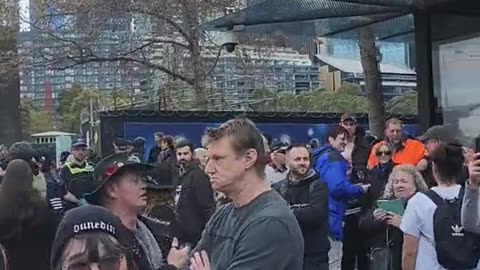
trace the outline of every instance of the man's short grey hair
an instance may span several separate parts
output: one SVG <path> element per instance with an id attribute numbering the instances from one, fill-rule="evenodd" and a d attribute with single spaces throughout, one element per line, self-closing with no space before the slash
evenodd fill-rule
<path id="1" fill-rule="evenodd" d="M 236 118 L 228 121 L 222 124 L 219 128 L 207 129 L 204 139 L 202 141 L 207 147 L 212 142 L 228 137 L 232 138 L 231 142 L 233 148 L 237 154 L 243 154 L 250 149 L 254 149 L 257 153 L 257 159 L 255 165 L 258 174 L 264 177 L 266 162 L 266 151 L 264 138 L 261 132 L 260 132 L 252 121 L 246 118 Z"/>

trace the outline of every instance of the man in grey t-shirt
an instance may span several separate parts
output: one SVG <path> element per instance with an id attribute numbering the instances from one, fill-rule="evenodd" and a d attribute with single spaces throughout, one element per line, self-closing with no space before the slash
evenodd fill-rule
<path id="1" fill-rule="evenodd" d="M 217 129 L 208 130 L 206 136 L 209 158 L 205 171 L 210 177 L 210 181 L 214 190 L 226 194 L 233 202 L 220 208 L 212 217 L 207 225 L 191 259 L 191 270 L 262 270 L 266 269 L 287 270 L 303 270 L 304 243 L 301 231 L 296 219 L 285 202 L 280 195 L 270 189 L 264 178 L 265 164 L 265 151 L 261 134 L 252 122 L 246 119 L 234 119 L 226 122 Z"/>

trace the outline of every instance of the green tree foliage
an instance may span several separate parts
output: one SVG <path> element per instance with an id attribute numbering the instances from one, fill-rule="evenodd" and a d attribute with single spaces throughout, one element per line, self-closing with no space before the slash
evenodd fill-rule
<path id="1" fill-rule="evenodd" d="M 116 109 L 125 109 L 129 108 L 132 102 L 128 93 L 124 91 L 117 91 L 109 93 L 87 89 L 83 89 L 78 86 L 76 86 L 69 90 L 63 91 L 59 97 L 59 104 L 58 111 L 62 118 L 62 126 L 65 131 L 74 132 L 78 132 L 81 123 L 82 111 L 88 114 L 89 112 L 91 101 L 92 103 L 94 112 Z"/>
<path id="2" fill-rule="evenodd" d="M 23 99 L 21 103 L 21 124 L 24 138 L 27 138 L 28 136 L 36 133 L 50 131 L 54 129 L 54 121 L 53 116 L 50 112 L 41 110 L 33 105 L 31 100 L 27 99 Z"/>
<path id="3" fill-rule="evenodd" d="M 405 92 L 402 96 L 397 96 L 388 101 L 386 105 L 386 111 L 390 113 L 399 114 L 417 114 L 418 110 L 417 96 L 417 92 L 413 90 Z"/>
<path id="4" fill-rule="evenodd" d="M 357 85 L 348 84 L 344 84 L 341 88 L 336 91 L 327 91 L 322 89 L 315 91 L 302 94 L 297 94 L 281 92 L 279 93 L 266 89 L 254 91 L 250 97 L 252 101 L 250 108 L 251 110 L 264 112 L 273 111 L 309 112 L 343 112 L 362 113 L 367 112 L 368 107 L 366 98 L 360 94 L 360 90 Z"/>

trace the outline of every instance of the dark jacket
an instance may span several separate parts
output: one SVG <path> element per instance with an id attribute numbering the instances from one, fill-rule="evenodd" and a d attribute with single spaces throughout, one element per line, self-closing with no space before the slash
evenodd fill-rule
<path id="1" fill-rule="evenodd" d="M 152 218 L 144 216 L 140 216 L 139 218 L 147 227 L 150 230 L 158 244 L 162 252 L 165 262 L 170 251 L 173 238 L 172 228 L 168 222 L 166 222 Z M 138 265 L 140 270 L 177 270 L 176 266 L 166 264 L 159 269 L 149 269 L 151 268 L 147 260 L 138 257 L 146 256 L 138 254 L 141 252 L 141 248 L 138 248 L 134 251 L 135 255 L 135 259 Z"/>
<path id="2" fill-rule="evenodd" d="M 354 142 L 354 147 L 352 153 L 352 164 L 353 168 L 366 168 L 367 166 L 369 156 L 371 148 L 366 142 L 364 138 L 365 134 L 365 133 L 361 127 L 357 127 L 356 136 Z"/>
<path id="3" fill-rule="evenodd" d="M 317 173 L 312 170 L 310 174 L 304 179 L 298 182 L 293 182 L 286 179 L 274 184 L 274 188 L 289 204 L 301 228 L 305 244 L 305 255 L 327 255 L 330 248 L 330 244 L 328 238 L 329 231 L 328 214 L 328 188 L 326 184 L 320 181 Z"/>
<path id="4" fill-rule="evenodd" d="M 361 128 L 359 126 L 357 129 L 357 134 L 354 143 L 354 147 L 352 153 L 352 173 L 350 179 L 349 179 L 351 183 L 356 184 L 366 183 L 367 179 L 368 172 L 367 168 L 367 164 L 370 151 L 370 147 L 365 143 L 364 138 L 364 132 L 360 132 Z M 349 200 L 346 207 L 347 209 L 346 216 L 355 215 L 358 217 L 365 202 L 364 197 L 360 198 L 354 198 L 353 200 Z"/>
<path id="5" fill-rule="evenodd" d="M 390 162 L 385 164 L 380 164 L 374 167 L 370 172 L 368 176 L 368 181 L 371 185 L 365 197 L 365 203 L 363 206 L 365 211 L 371 210 L 369 209 L 374 206 L 375 202 L 383 195 L 389 177 L 395 165 L 393 162 Z"/>
<path id="6" fill-rule="evenodd" d="M 46 180 L 47 188 L 47 198 L 51 212 L 56 216 L 61 217 L 65 211 L 65 203 L 64 197 L 68 192 L 66 188 L 60 178 L 56 175 L 49 172 L 45 172 L 44 175 Z"/>
<path id="7" fill-rule="evenodd" d="M 370 253 L 374 252 L 376 249 L 389 247 L 392 254 L 392 264 L 393 270 L 401 270 L 402 260 L 402 255 L 403 235 L 402 231 L 398 228 L 388 225 L 384 222 L 380 222 L 375 220 L 373 214 L 376 207 L 372 207 L 372 208 L 362 215 L 359 222 L 360 230 L 364 233 Z"/>
<path id="8" fill-rule="evenodd" d="M 328 144 L 325 144 L 313 152 L 314 160 L 315 158 L 314 168 L 320 176 L 320 180 L 328 185 L 329 193 L 329 211 L 330 233 L 335 240 L 343 240 L 343 228 L 342 224 L 345 213 L 346 203 L 350 200 L 361 197 L 364 193 L 362 188 L 351 183 L 347 178 L 347 172 L 348 162 L 342 157 L 341 153 Z"/>
<path id="9" fill-rule="evenodd" d="M 160 154 L 161 150 L 159 146 L 155 145 L 154 145 L 149 152 L 148 161 L 150 163 L 157 163 L 159 154 Z"/>
<path id="10" fill-rule="evenodd" d="M 168 149 L 161 151 L 159 154 L 157 163 L 166 166 L 169 170 L 173 179 L 179 178 L 178 177 L 178 164 L 176 156 L 176 152 L 172 149 Z"/>
<path id="11" fill-rule="evenodd" d="M 214 193 L 210 183 L 209 178 L 198 165 L 193 165 L 181 176 L 179 178 L 178 185 L 181 186 L 179 199 L 177 205 L 177 217 L 179 228 L 179 240 L 190 243 L 194 245 L 200 240 L 203 231 L 215 208 Z"/>
<path id="12" fill-rule="evenodd" d="M 4 246 L 6 253 L 9 266 L 9 270 L 25 270 L 27 269 L 50 270 L 50 254 L 51 248 L 55 235 L 58 222 L 57 218 L 50 214 L 46 204 L 44 207 L 39 207 L 36 212 L 36 217 L 31 220 L 25 220 L 17 232 L 12 235 L 2 235 L 11 230 L 11 226 L 15 226 L 18 224 L 0 224 L 0 244 Z"/>
<path id="13" fill-rule="evenodd" d="M 80 165 L 76 163 L 71 162 L 67 162 L 64 167 L 60 171 L 60 177 L 65 186 L 69 192 L 73 194 L 77 199 L 83 198 L 84 194 L 93 192 L 96 188 L 96 184 L 93 175 L 94 168 L 89 162 L 85 162 Z"/>

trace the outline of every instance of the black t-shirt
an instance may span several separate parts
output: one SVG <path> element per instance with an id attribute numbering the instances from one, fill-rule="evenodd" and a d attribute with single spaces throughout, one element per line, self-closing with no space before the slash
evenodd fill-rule
<path id="1" fill-rule="evenodd" d="M 212 217 L 207 225 L 200 241 L 195 250 L 199 251 L 204 250 L 209 254 L 211 263 L 211 270 L 262 270 L 266 269 L 287 270 L 303 270 L 304 243 L 301 231 L 297 221 L 284 199 L 276 192 L 272 190 L 262 194 L 245 206 L 236 209 L 232 203 L 222 206 Z"/>

